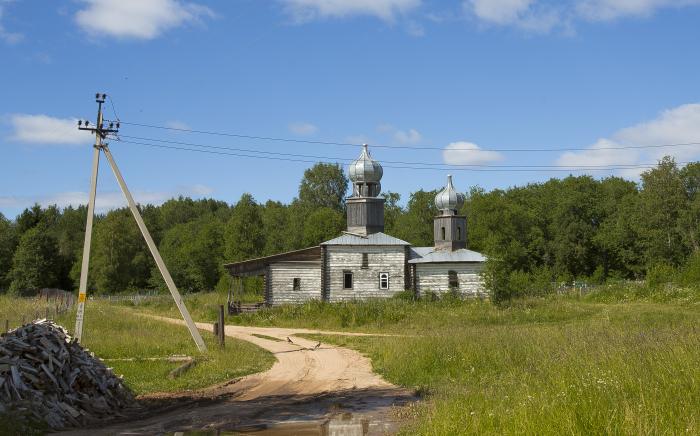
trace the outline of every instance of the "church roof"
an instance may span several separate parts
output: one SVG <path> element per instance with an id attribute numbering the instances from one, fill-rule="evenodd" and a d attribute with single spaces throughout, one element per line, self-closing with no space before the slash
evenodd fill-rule
<path id="1" fill-rule="evenodd" d="M 321 243 L 321 245 L 354 245 L 381 246 L 402 245 L 407 246 L 412 244 L 402 240 L 380 232 L 363 236 L 350 233 L 346 233 L 341 236 L 325 242 Z"/>
<path id="2" fill-rule="evenodd" d="M 411 247 L 411 258 L 408 262 L 413 264 L 424 263 L 445 263 L 468 262 L 486 262 L 486 257 L 480 253 L 466 249 L 461 249 L 453 251 L 441 250 L 437 250 L 433 247 Z"/>

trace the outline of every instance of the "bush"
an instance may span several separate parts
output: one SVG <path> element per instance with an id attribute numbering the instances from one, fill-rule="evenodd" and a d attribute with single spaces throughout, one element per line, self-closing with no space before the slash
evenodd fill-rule
<path id="1" fill-rule="evenodd" d="M 700 285 L 700 253 L 695 253 L 689 257 L 687 262 L 684 266 L 680 272 L 680 282 L 687 286 L 694 286 Z"/>
<path id="2" fill-rule="evenodd" d="M 647 269 L 646 281 L 649 288 L 656 289 L 663 285 L 673 282 L 677 273 L 671 265 L 664 263 L 659 263 L 651 266 Z"/>

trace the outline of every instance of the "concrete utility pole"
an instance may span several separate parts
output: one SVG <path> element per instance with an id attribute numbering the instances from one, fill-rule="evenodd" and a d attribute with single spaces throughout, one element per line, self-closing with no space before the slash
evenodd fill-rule
<path id="1" fill-rule="evenodd" d="M 97 125 L 91 128 L 88 121 L 79 121 L 77 126 L 81 130 L 87 130 L 95 133 L 96 140 L 94 146 L 90 196 L 88 206 L 88 212 L 81 271 L 75 333 L 77 340 L 81 341 L 83 324 L 90 250 L 99 159 L 100 151 L 104 152 L 107 159 L 125 197 L 132 213 L 162 276 L 200 352 L 206 352 L 207 348 L 187 309 L 177 288 L 143 220 L 134 200 L 108 147 L 104 141 L 109 133 L 117 133 L 120 126 L 119 123 L 110 122 L 108 128 L 105 128 L 102 112 L 102 106 L 107 96 L 99 93 L 95 97 L 98 104 Z"/>

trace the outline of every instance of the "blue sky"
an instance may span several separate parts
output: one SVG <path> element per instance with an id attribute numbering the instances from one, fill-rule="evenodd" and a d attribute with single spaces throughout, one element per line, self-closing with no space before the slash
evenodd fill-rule
<path id="1" fill-rule="evenodd" d="M 558 165 L 573 169 L 593 165 L 634 165 L 652 163 L 666 153 L 683 162 L 700 158 L 700 145 L 622 150 L 618 147 L 700 142 L 700 0 L 477 0 L 455 1 L 407 0 L 234 0 L 222 2 L 159 0 L 81 0 L 48 2 L 0 0 L 0 212 L 10 218 L 35 202 L 64 206 L 87 201 L 92 139 L 74 128 L 76 118 L 95 120 L 94 92 L 110 93 L 121 121 L 312 141 L 369 143 L 375 159 L 386 161 L 489 166 L 500 171 L 463 171 L 440 167 L 431 170 L 399 169 L 385 163 L 384 189 L 401 193 L 404 201 L 412 190 L 440 188 L 447 173 L 453 173 L 458 189 L 506 187 L 568 174 L 545 168 L 537 171 L 514 171 L 506 165 Z M 235 202 L 243 192 L 251 192 L 258 201 L 293 199 L 306 163 L 214 155 L 114 142 L 109 145 L 138 201 L 158 203 L 174 195 L 204 196 Z M 189 134 L 124 124 L 120 132 L 125 135 L 264 151 L 350 159 L 359 155 L 359 147 L 281 142 Z M 125 204 L 104 158 L 101 165 L 98 209 L 102 211 Z M 572 170 L 597 176 L 614 174 L 637 179 L 640 168 L 602 171 Z M 584 148 L 588 151 L 498 152 L 490 149 L 535 149 Z M 373 148 L 371 144 L 436 148 L 431 150 Z M 113 118 L 110 104 L 105 113 Z"/>

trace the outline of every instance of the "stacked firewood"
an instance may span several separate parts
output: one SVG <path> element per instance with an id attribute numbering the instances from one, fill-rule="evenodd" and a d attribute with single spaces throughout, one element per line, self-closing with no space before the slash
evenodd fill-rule
<path id="1" fill-rule="evenodd" d="M 0 413 L 11 413 L 33 422 L 44 422 L 49 428 L 56 429 L 89 425 L 102 419 L 120 416 L 120 411 L 135 404 L 133 395 L 120 378 L 114 375 L 111 369 L 67 334 L 66 330 L 50 321 L 38 320 L 2 335 L 0 339 Z"/>

